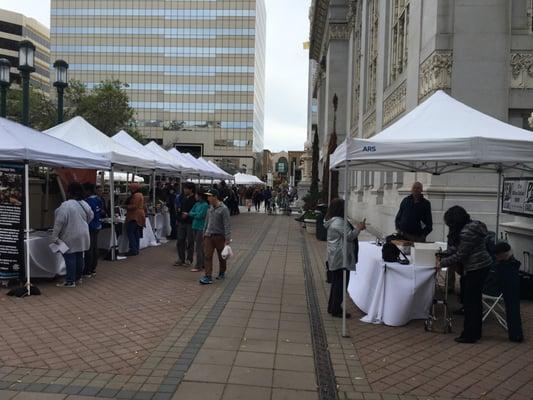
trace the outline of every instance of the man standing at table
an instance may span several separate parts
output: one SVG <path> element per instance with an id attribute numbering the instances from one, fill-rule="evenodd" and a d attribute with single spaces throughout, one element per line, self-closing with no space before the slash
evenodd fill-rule
<path id="1" fill-rule="evenodd" d="M 400 208 L 396 216 L 395 223 L 397 231 L 401 234 L 404 239 L 414 242 L 425 242 L 427 236 L 432 232 L 432 221 L 431 204 L 423 195 L 423 185 L 419 182 L 415 182 L 411 189 L 411 195 L 404 198 L 400 205 Z"/>

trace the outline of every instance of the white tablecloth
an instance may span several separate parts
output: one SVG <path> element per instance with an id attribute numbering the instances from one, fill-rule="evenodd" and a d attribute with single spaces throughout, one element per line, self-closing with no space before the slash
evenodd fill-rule
<path id="1" fill-rule="evenodd" d="M 155 228 L 155 235 L 158 240 L 164 239 L 171 234 L 171 226 L 170 215 L 167 211 L 163 213 L 158 213 L 156 216 L 156 220 L 154 224 L 154 216 L 150 214 L 149 218 L 151 223 Z"/>
<path id="2" fill-rule="evenodd" d="M 358 307 L 368 315 L 360 319 L 364 322 L 394 326 L 403 326 L 413 319 L 424 319 L 428 317 L 429 310 L 434 294 L 435 266 L 427 266 L 403 265 L 396 263 L 385 263 L 382 259 L 382 248 L 368 242 L 361 242 L 359 249 L 359 259 L 356 272 L 352 272 L 348 290 L 349 295 Z"/>
<path id="3" fill-rule="evenodd" d="M 146 218 L 146 225 L 143 230 L 143 237 L 140 241 L 140 249 L 151 247 L 159 246 L 154 234 L 151 223 L 149 218 Z M 107 250 L 111 249 L 111 228 L 105 228 L 99 233 L 98 240 L 98 248 Z M 117 238 L 118 248 L 119 253 L 125 253 L 129 251 L 129 245 L 126 230 L 125 223 L 122 226 L 122 234 Z"/>
<path id="4" fill-rule="evenodd" d="M 58 275 L 66 275 L 66 268 L 64 259 L 61 254 L 52 252 L 49 247 L 50 241 L 50 234 L 46 232 L 30 232 L 29 244 L 30 256 L 30 278 L 52 278 Z"/>

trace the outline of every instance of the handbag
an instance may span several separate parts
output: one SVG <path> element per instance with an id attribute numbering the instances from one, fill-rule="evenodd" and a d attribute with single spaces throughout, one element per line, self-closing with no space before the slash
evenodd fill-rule
<path id="1" fill-rule="evenodd" d="M 399 263 L 403 265 L 409 265 L 410 263 L 407 257 L 395 244 L 388 240 L 382 247 L 382 257 L 385 262 L 395 263 Z"/>

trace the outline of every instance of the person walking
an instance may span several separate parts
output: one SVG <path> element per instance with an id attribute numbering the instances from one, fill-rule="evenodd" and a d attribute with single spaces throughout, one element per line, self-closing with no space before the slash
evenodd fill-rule
<path id="1" fill-rule="evenodd" d="M 257 188 L 254 190 L 253 197 L 253 201 L 254 207 L 256 212 L 259 212 L 262 200 L 262 196 L 261 192 L 259 188 Z"/>
<path id="2" fill-rule="evenodd" d="M 194 235 L 194 245 L 196 256 L 196 266 L 190 272 L 197 272 L 204 269 L 204 239 L 205 221 L 209 205 L 207 202 L 207 196 L 204 189 L 199 188 L 196 194 L 196 202 L 188 215 L 192 218 L 192 227 Z"/>
<path id="3" fill-rule="evenodd" d="M 355 227 L 348 222 L 348 227 L 345 227 L 344 213 L 344 200 L 337 198 L 332 201 L 326 214 L 326 218 L 324 225 L 327 230 L 327 253 L 328 267 L 331 272 L 331 285 L 328 306 L 328 311 L 333 317 L 342 318 L 343 306 L 343 294 L 347 287 L 343 287 L 343 270 L 347 272 L 346 286 L 349 282 L 350 272 L 355 270 L 357 261 L 358 243 L 358 236 L 360 232 L 366 229 L 365 221 L 357 223 Z M 347 228 L 347 241 L 348 245 L 347 254 L 347 269 L 344 268 L 344 242 L 345 228 Z M 346 312 L 346 318 L 351 318 L 350 314 Z"/>
<path id="4" fill-rule="evenodd" d="M 131 194 L 126 201 L 125 205 L 127 210 L 126 215 L 126 228 L 129 245 L 129 251 L 125 254 L 128 256 L 136 256 L 139 254 L 140 246 L 140 239 L 142 235 L 142 231 L 146 223 L 146 219 L 144 205 L 144 197 L 141 191 L 141 187 L 139 183 L 131 183 L 129 187 Z"/>
<path id="5" fill-rule="evenodd" d="M 84 253 L 84 270 L 83 275 L 88 278 L 93 277 L 96 273 L 96 269 L 98 261 L 98 235 L 102 227 L 101 219 L 103 215 L 103 201 L 95 192 L 95 185 L 88 182 L 83 184 L 83 189 L 85 193 L 85 201 L 90 207 L 94 215 L 93 219 L 89 222 L 90 244 L 90 249 Z"/>
<path id="6" fill-rule="evenodd" d="M 194 254 L 194 235 L 192 225 L 192 219 L 189 214 L 196 202 L 195 194 L 196 190 L 196 186 L 191 182 L 186 182 L 183 186 L 183 195 L 180 196 L 180 209 L 178 213 L 177 238 L 177 246 L 178 258 L 174 265 L 175 266 L 188 265 L 186 266 L 192 265 Z"/>
<path id="7" fill-rule="evenodd" d="M 482 293 L 483 285 L 493 261 L 486 247 L 486 237 L 488 233 L 486 225 L 479 221 L 472 220 L 470 216 L 465 209 L 459 206 L 453 206 L 444 213 L 444 221 L 449 229 L 449 240 L 458 245 L 447 252 L 438 262 L 438 268 L 449 268 L 461 266 L 463 276 L 461 281 L 464 311 L 464 326 L 463 331 L 459 337 L 455 338 L 456 343 L 474 343 L 482 338 Z"/>
<path id="8" fill-rule="evenodd" d="M 245 205 L 249 213 L 250 211 L 251 213 L 253 194 L 254 196 L 254 191 L 252 187 L 247 187 L 245 193 Z"/>
<path id="9" fill-rule="evenodd" d="M 222 249 L 231 242 L 231 235 L 230 214 L 228 209 L 220 199 L 218 191 L 214 189 L 210 189 L 207 193 L 209 205 L 211 206 L 208 211 L 205 224 L 204 241 L 205 263 L 205 275 L 199 280 L 200 284 L 204 285 L 213 283 L 212 277 L 213 269 L 213 256 L 216 249 L 219 261 L 219 273 L 217 279 L 221 280 L 225 279 L 225 275 L 227 268 L 227 262 L 222 256 Z"/>
<path id="10" fill-rule="evenodd" d="M 89 222 L 93 220 L 94 216 L 90 206 L 83 199 L 83 189 L 81 183 L 73 182 L 68 185 L 67 192 L 67 198 L 55 212 L 54 224 L 51 241 L 58 245 L 65 244 L 67 249 L 63 254 L 66 266 L 66 275 L 64 283 L 57 284 L 58 287 L 75 288 L 77 283 L 81 279 L 84 267 L 84 263 L 83 254 L 90 249 L 90 243 Z"/>

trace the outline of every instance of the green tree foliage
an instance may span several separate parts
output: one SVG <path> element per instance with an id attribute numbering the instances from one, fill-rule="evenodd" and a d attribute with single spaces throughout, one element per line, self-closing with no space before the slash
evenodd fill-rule
<path id="1" fill-rule="evenodd" d="M 56 107 L 49 97 L 42 92 L 41 91 L 30 88 L 29 101 L 30 99 L 30 119 L 29 123 L 32 128 L 41 131 L 45 130 L 55 125 L 57 116 Z M 10 119 L 20 123 L 22 118 L 22 90 L 17 87 L 12 87 L 8 90 L 7 103 L 7 115 Z"/>

